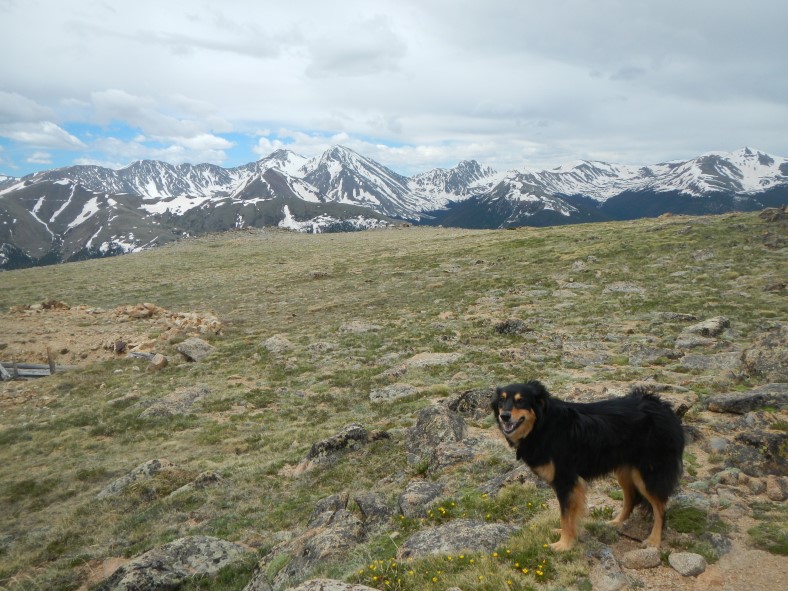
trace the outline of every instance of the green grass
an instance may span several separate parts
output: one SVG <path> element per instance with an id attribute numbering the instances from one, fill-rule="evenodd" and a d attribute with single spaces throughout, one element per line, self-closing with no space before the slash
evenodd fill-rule
<path id="1" fill-rule="evenodd" d="M 496 557 L 477 555 L 461 564 L 439 556 L 421 563 L 411 588 L 434 588 L 519 589 L 580 585 L 587 573 L 581 550 L 556 558 L 544 553 L 557 517 L 539 508 L 545 498 L 509 493 L 485 500 L 475 491 L 513 465 L 511 450 L 490 444 L 477 461 L 432 474 L 426 465 L 407 465 L 402 449 L 404 434 L 422 407 L 465 390 L 535 377 L 561 396 L 588 385 L 609 384 L 612 388 L 653 375 L 707 394 L 757 383 L 758 377 L 737 380 L 683 370 L 678 362 L 664 358 L 653 366 L 629 366 L 629 345 L 649 341 L 668 348 L 687 323 L 656 320 L 656 311 L 729 317 L 733 324 L 729 346 L 742 348 L 773 312 L 785 309 L 782 294 L 764 290 L 784 263 L 782 252 L 762 246 L 762 232 L 782 230 L 764 224 L 754 213 L 703 218 L 672 218 L 512 231 L 481 231 L 413 228 L 353 234 L 303 235 L 273 231 L 208 236 L 140 254 L 2 273 L 0 284 L 0 328 L 17 318 L 11 307 L 53 299 L 107 310 L 148 301 L 173 311 L 214 313 L 224 324 L 223 334 L 209 337 L 217 352 L 201 363 L 185 363 L 173 349 L 186 333 L 157 342 L 172 363 L 154 374 L 139 360 L 113 359 L 41 380 L 0 385 L 0 530 L 14 541 L 3 543 L 0 586 L 10 589 L 76 589 L 86 581 L 87 562 L 137 554 L 163 542 L 198 533 L 256 545 L 278 533 L 303 529 L 317 500 L 332 494 L 377 491 L 394 500 L 411 477 L 440 478 L 448 487 L 437 513 L 404 525 L 409 532 L 461 515 L 515 522 L 524 528 Z M 297 478 L 285 474 L 305 457 L 312 444 L 357 421 L 370 430 L 390 429 L 393 437 L 341 454 L 335 462 Z M 188 416 L 144 419 L 141 410 L 173 391 L 200 383 L 211 391 Z M 96 501 L 96 494 L 112 481 L 154 457 L 170 459 L 178 469 L 131 488 L 115 499 Z M 385 539 L 363 543 L 344 565 L 327 566 L 325 572 L 352 580 L 373 561 L 393 558 Z M 460 360 L 449 365 L 400 370 L 405 361 L 418 353 L 460 352 Z M 370 403 L 369 391 L 398 382 L 413 385 L 419 393 L 392 403 Z M 26 348 L 57 337 L 52 333 L 19 335 L 0 329 L 0 353 L 4 358 L 24 341 Z M 220 473 L 224 482 L 172 498 L 167 495 L 195 475 L 208 470 Z M 220 573 L 216 589 L 242 589 L 254 567 L 249 561 Z M 160 326 L 141 321 L 118 324 L 117 331 L 136 330 L 147 339 L 163 333 Z M 494 326 L 515 317 L 532 329 L 524 334 L 499 335 Z M 276 355 L 261 344 L 277 333 L 286 336 L 294 347 Z M 681 515 L 667 519 L 689 529 L 710 525 L 702 516 Z M 340 326 L 352 321 L 373 323 L 381 329 L 364 333 L 340 332 Z M 642 294 L 604 290 L 619 281 L 643 287 Z M 80 331 L 106 322 L 104 315 L 78 317 Z M 472 420 L 476 435 L 494 436 L 490 420 Z M 209 580 L 187 582 L 187 589 L 214 588 Z M 606 361 L 587 365 L 582 356 L 603 353 Z M 690 477 L 698 470 L 689 451 L 685 458 Z M 549 558 L 544 576 L 535 575 L 534 567 Z M 699 263 L 694 254 L 703 251 L 714 255 Z M 528 564 L 529 574 L 517 573 L 516 564 Z M 328 272 L 327 278 L 313 279 L 314 270 Z M 784 418 L 774 417 L 775 428 L 784 429 Z M 691 224 L 693 233 L 677 233 Z"/>

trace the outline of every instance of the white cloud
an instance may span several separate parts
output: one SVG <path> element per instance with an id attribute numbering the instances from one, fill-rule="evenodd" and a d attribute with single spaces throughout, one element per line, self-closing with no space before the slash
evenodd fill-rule
<path id="1" fill-rule="evenodd" d="M 26 158 L 26 162 L 37 164 L 52 165 L 52 157 L 50 153 L 46 152 L 36 151 Z"/>
<path id="2" fill-rule="evenodd" d="M 10 123 L 0 125 L 0 136 L 5 137 L 23 144 L 42 148 L 72 150 L 78 150 L 86 147 L 82 141 L 51 121 L 43 121 L 34 123 Z"/>

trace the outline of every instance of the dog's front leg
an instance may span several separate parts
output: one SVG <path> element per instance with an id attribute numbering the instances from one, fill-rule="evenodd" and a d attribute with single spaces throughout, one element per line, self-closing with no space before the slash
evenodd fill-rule
<path id="1" fill-rule="evenodd" d="M 587 483 L 579 476 L 567 483 L 556 482 L 554 486 L 558 499 L 561 513 L 561 533 L 558 541 L 550 545 L 552 551 L 568 551 L 573 547 L 577 538 L 578 523 L 585 510 Z"/>

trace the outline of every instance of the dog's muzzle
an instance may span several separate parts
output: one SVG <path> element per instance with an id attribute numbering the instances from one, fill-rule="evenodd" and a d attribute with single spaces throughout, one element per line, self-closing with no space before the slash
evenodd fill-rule
<path id="1" fill-rule="evenodd" d="M 524 417 L 520 417 L 517 421 L 513 421 L 510 413 L 501 413 L 499 419 L 502 429 L 505 434 L 510 434 L 514 432 L 524 421 Z"/>

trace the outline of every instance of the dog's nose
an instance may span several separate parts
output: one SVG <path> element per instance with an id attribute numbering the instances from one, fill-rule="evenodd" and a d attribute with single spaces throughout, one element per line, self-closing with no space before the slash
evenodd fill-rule
<path id="1" fill-rule="evenodd" d="M 505 422 L 508 422 L 511 418 L 511 413 L 504 411 L 500 413 L 500 419 Z"/>

